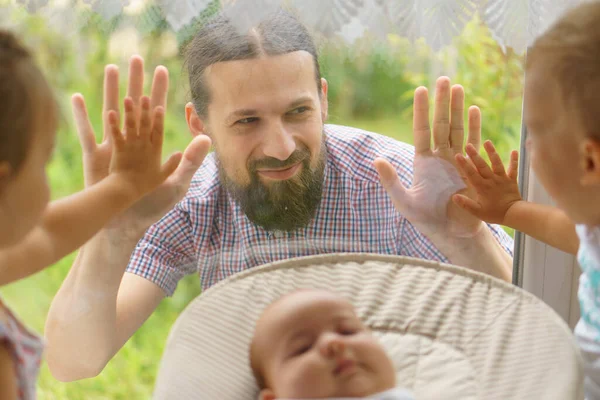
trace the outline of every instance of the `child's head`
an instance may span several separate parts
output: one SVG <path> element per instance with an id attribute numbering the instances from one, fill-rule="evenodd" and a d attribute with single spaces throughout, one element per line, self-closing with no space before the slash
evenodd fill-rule
<path id="1" fill-rule="evenodd" d="M 51 90 L 42 73 L 36 66 L 30 54 L 15 38 L 11 33 L 0 30 L 0 225 L 0 247 L 17 242 L 37 224 L 49 200 L 49 192 L 45 168 L 53 149 L 58 110 Z"/>
<path id="2" fill-rule="evenodd" d="M 600 5 L 600 1 L 582 5 L 567 13 L 543 35 L 537 39 L 527 56 L 524 117 L 529 132 L 528 149 L 531 153 L 532 166 L 540 181 L 559 206 L 577 223 L 600 225 Z"/>
<path id="3" fill-rule="evenodd" d="M 300 290 L 284 296 L 268 306 L 257 323 L 250 351 L 251 367 L 261 391 L 261 399 L 296 398 L 362 397 L 391 389 L 395 386 L 395 370 L 383 347 L 358 318 L 351 303 L 338 295 L 321 290 Z"/>

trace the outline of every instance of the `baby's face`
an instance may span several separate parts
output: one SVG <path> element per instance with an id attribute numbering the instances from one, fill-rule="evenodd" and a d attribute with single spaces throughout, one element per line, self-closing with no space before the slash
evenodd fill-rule
<path id="1" fill-rule="evenodd" d="M 586 146 L 594 143 L 587 136 L 579 113 L 567 103 L 551 71 L 547 71 L 539 61 L 538 65 L 532 66 L 527 72 L 524 94 L 525 103 L 524 112 L 524 120 L 528 129 L 527 151 L 531 159 L 531 165 L 540 182 L 559 207 L 564 210 L 575 223 L 583 223 L 593 225 L 600 224 L 600 209 L 598 205 L 600 198 L 600 188 L 598 170 L 590 170 L 586 153 Z"/>
<path id="2" fill-rule="evenodd" d="M 361 397 L 391 389 L 395 386 L 395 371 L 392 363 L 378 340 L 372 336 L 356 315 L 352 305 L 344 299 L 332 293 L 321 291 L 297 291 L 279 300 L 267 309 L 257 324 L 253 349 L 254 360 L 262 373 L 267 388 L 261 392 L 261 400 L 276 399 L 303 398 Z"/>

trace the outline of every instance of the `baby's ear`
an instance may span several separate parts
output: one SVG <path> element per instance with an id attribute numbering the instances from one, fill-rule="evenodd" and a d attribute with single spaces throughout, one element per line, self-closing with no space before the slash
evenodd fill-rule
<path id="1" fill-rule="evenodd" d="M 582 173 L 581 184 L 584 186 L 600 185 L 600 140 L 589 138 L 583 141 L 580 148 L 581 157 L 581 162 L 583 169 Z"/>
<path id="2" fill-rule="evenodd" d="M 276 398 L 272 390 L 268 389 L 262 389 L 258 397 L 258 400 L 275 400 Z"/>

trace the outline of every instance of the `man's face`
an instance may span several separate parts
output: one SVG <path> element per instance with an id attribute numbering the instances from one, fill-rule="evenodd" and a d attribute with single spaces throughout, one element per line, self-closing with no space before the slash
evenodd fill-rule
<path id="1" fill-rule="evenodd" d="M 276 302 L 266 310 L 257 324 L 253 351 L 253 355 L 262 373 L 267 388 L 260 393 L 263 400 L 278 398 L 307 398 L 363 397 L 388 390 L 395 386 L 395 370 L 382 345 L 369 332 L 355 313 L 353 306 L 346 300 L 332 293 L 312 290 L 295 292 Z"/>
<path id="2" fill-rule="evenodd" d="M 327 115 L 327 84 L 323 79 L 323 88 L 320 94 L 317 86 L 312 56 L 303 50 L 278 56 L 269 56 L 253 59 L 216 63 L 205 72 L 207 85 L 211 95 L 205 130 L 212 138 L 217 156 L 222 182 L 230 194 L 240 205 L 250 220 L 268 230 L 293 230 L 306 225 L 314 215 L 321 198 L 326 152 L 324 144 L 323 125 Z"/>

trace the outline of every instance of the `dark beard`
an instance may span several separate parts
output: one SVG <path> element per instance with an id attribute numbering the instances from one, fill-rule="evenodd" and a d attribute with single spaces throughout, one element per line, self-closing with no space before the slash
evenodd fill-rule
<path id="1" fill-rule="evenodd" d="M 270 158 L 252 162 L 249 168 L 251 181 L 249 185 L 242 186 L 228 178 L 222 166 L 218 161 L 219 176 L 228 193 L 239 205 L 250 221 L 268 231 L 278 230 L 283 231 L 292 231 L 307 226 L 314 216 L 321 200 L 326 158 L 326 147 L 323 139 L 317 165 L 313 170 L 310 165 L 310 153 L 307 149 L 297 150 L 285 161 Z M 299 162 L 303 163 L 299 175 L 287 180 L 279 182 L 273 182 L 267 186 L 260 181 L 257 171 L 259 167 L 274 168 L 282 168 L 293 165 Z"/>

